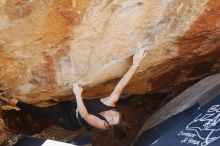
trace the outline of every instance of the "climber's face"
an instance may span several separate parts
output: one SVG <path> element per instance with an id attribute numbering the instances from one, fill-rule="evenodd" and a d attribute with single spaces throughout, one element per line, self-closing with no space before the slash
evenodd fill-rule
<path id="1" fill-rule="evenodd" d="M 105 112 L 104 115 L 104 116 L 108 122 L 109 125 L 115 125 L 119 123 L 120 113 L 114 110 L 109 110 Z"/>

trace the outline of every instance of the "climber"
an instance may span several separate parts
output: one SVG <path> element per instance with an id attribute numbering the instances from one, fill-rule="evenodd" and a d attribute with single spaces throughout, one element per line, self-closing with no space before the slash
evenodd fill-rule
<path id="1" fill-rule="evenodd" d="M 93 127 L 104 130 L 110 129 L 112 135 L 115 140 L 119 140 L 126 135 L 125 131 L 128 127 L 128 123 L 123 119 L 123 115 L 118 111 L 116 109 L 116 104 L 120 97 L 122 91 L 129 81 L 133 75 L 137 68 L 139 64 L 146 55 L 144 47 L 137 51 L 133 57 L 133 62 L 131 66 L 127 72 L 122 78 L 116 86 L 113 91 L 110 95 L 102 99 L 98 98 L 92 99 L 82 99 L 81 94 L 83 90 L 77 83 L 71 83 L 76 98 L 76 102 L 72 102 L 68 101 L 58 103 L 57 106 L 59 110 L 46 109 L 31 105 L 17 100 L 13 98 L 7 98 L 7 103 L 18 107 L 22 110 L 28 113 L 35 115 L 39 115 L 44 116 L 56 122 L 60 126 L 68 130 L 77 130 L 84 126 L 88 129 Z"/>

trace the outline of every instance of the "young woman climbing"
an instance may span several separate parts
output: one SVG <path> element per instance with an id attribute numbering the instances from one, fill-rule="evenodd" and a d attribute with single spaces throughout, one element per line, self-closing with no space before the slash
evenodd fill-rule
<path id="1" fill-rule="evenodd" d="M 68 130 L 77 130 L 84 126 L 88 129 L 93 127 L 104 130 L 110 129 L 113 137 L 116 140 L 123 138 L 126 134 L 125 132 L 127 125 L 123 118 L 123 116 L 120 112 L 116 110 L 116 105 L 124 88 L 132 77 L 137 68 L 141 61 L 145 56 L 145 50 L 146 49 L 142 48 L 138 51 L 137 51 L 133 57 L 133 62 L 131 66 L 127 72 L 122 78 L 116 86 L 113 91 L 110 95 L 102 99 L 98 98 L 92 99 L 83 99 L 81 94 L 83 90 L 77 83 L 72 83 L 73 91 L 76 98 L 76 102 L 60 102 L 57 106 L 59 110 L 46 109 L 42 108 L 19 101 L 15 99 L 6 99 L 7 103 L 18 107 L 22 110 L 30 114 L 43 116 L 52 120 L 56 122 L 60 126 Z"/>

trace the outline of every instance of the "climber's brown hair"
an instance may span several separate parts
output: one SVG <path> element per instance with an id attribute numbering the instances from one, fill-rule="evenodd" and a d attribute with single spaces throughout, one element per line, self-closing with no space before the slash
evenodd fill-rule
<path id="1" fill-rule="evenodd" d="M 130 124 L 126 119 L 126 118 L 123 113 L 119 112 L 120 116 L 119 121 L 119 123 L 115 125 L 109 125 L 110 127 L 110 134 L 111 134 L 114 141 L 115 142 L 117 142 L 122 139 L 126 136 L 126 131 L 131 128 Z"/>

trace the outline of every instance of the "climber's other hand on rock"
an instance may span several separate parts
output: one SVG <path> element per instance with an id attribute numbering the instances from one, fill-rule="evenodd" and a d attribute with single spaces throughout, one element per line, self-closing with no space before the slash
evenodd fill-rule
<path id="1" fill-rule="evenodd" d="M 72 83 L 73 91 L 76 96 L 81 96 L 83 90 L 84 89 L 77 84 L 79 83 Z"/>

